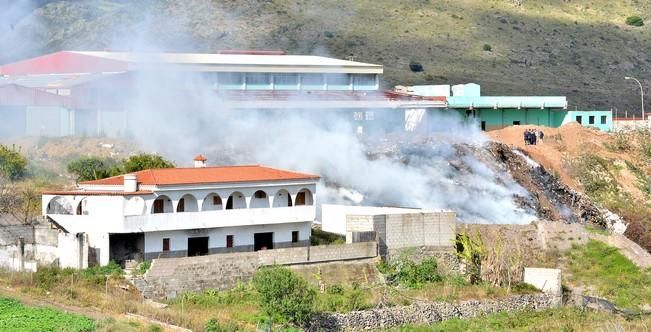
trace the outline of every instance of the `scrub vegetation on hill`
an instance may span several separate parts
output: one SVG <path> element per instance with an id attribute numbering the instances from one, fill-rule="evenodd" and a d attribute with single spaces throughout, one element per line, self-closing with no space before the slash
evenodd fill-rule
<path id="1" fill-rule="evenodd" d="M 604 0 L 582 1 L 553 0 L 523 1 L 499 0 L 390 0 L 326 1 L 322 0 L 228 1 L 217 0 L 163 1 L 145 1 L 94 0 L 90 1 L 49 1 L 13 24 L 12 34 L 0 42 L 0 48 L 4 50 L 0 62 L 16 60 L 29 56 L 66 49 L 93 50 L 127 50 L 143 48 L 171 51 L 213 52 L 220 49 L 280 49 L 292 54 L 320 54 L 385 65 L 385 85 L 480 83 L 485 94 L 510 95 L 567 95 L 573 107 L 614 107 L 631 112 L 639 110 L 639 91 L 635 85 L 623 80 L 625 76 L 651 77 L 651 36 L 648 25 L 643 25 L 645 14 L 651 11 L 651 2 L 643 0 L 619 1 Z"/>

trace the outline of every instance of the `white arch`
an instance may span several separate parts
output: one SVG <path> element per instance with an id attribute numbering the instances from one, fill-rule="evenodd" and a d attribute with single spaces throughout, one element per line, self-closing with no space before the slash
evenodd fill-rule
<path id="1" fill-rule="evenodd" d="M 313 205 L 313 197 L 312 193 L 309 189 L 305 188 L 303 188 L 296 194 L 295 201 L 295 206 L 309 205 Z"/>
<path id="2" fill-rule="evenodd" d="M 56 214 L 73 215 L 73 210 L 72 205 L 68 199 L 62 196 L 55 196 L 48 202 L 46 212 L 48 214 Z"/>
<path id="3" fill-rule="evenodd" d="M 266 192 L 262 190 L 259 190 L 255 192 L 251 198 L 250 204 L 250 208 L 268 208 L 270 207 L 269 202 L 269 198 Z"/>
<path id="4" fill-rule="evenodd" d="M 171 200 L 168 196 L 164 195 L 161 195 L 156 198 L 152 204 L 151 212 L 152 214 L 159 213 L 172 213 L 174 212 L 174 208 Z M 162 203 L 157 203 L 160 202 Z"/>
<path id="5" fill-rule="evenodd" d="M 142 215 L 145 213 L 146 204 L 143 198 L 138 196 L 134 196 L 127 200 L 126 204 L 125 205 L 125 215 L 129 216 Z"/>
<path id="6" fill-rule="evenodd" d="M 273 207 L 290 207 L 294 204 L 293 203 L 291 196 L 288 191 L 284 189 L 280 189 L 274 196 L 273 203 Z"/>
<path id="7" fill-rule="evenodd" d="M 237 191 L 230 194 L 227 200 L 225 209 L 242 209 L 247 208 L 246 200 L 244 195 L 241 192 Z"/>
<path id="8" fill-rule="evenodd" d="M 191 194 L 186 194 L 177 202 L 176 212 L 198 212 L 198 206 L 197 199 Z"/>
<path id="9" fill-rule="evenodd" d="M 88 203 L 87 198 L 84 198 L 80 200 L 75 210 L 75 214 L 78 215 L 88 215 L 88 211 L 87 204 Z"/>
<path id="10" fill-rule="evenodd" d="M 209 193 L 204 199 L 202 203 L 202 206 L 201 211 L 205 211 L 222 210 L 224 207 L 224 203 L 221 197 L 216 193 Z"/>

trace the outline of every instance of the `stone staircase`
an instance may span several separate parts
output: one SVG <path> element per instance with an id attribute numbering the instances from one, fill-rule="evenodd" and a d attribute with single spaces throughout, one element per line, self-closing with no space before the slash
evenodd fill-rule
<path id="1" fill-rule="evenodd" d="M 142 295 L 145 299 L 149 299 L 153 298 L 154 294 L 154 287 L 148 283 L 145 277 L 146 273 L 143 275 L 138 275 L 135 271 L 137 270 L 139 262 L 134 261 L 126 261 L 125 264 L 125 279 L 129 281 L 134 287 L 140 291 Z"/>

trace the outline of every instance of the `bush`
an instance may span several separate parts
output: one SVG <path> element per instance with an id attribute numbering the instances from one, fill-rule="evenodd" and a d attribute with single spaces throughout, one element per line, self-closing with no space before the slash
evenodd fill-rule
<path id="1" fill-rule="evenodd" d="M 21 178 L 26 174 L 27 161 L 25 157 L 24 157 L 18 152 L 5 146 L 0 144 L 0 176 L 4 177 L 11 180 L 16 180 Z"/>
<path id="2" fill-rule="evenodd" d="M 483 50 L 486 51 L 491 52 L 492 50 L 492 46 L 489 44 L 484 44 L 483 46 Z"/>
<path id="3" fill-rule="evenodd" d="M 301 324 L 306 322 L 312 314 L 316 293 L 312 287 L 302 278 L 287 268 L 279 266 L 272 266 L 259 269 L 255 274 L 253 278 L 253 285 L 259 294 L 261 307 L 270 317 L 277 317 L 283 320 L 296 324 Z"/>
<path id="4" fill-rule="evenodd" d="M 424 70 L 424 69 L 421 63 L 415 61 L 411 61 L 409 64 L 409 67 L 412 72 L 423 72 Z"/>
<path id="5" fill-rule="evenodd" d="M 208 320 L 205 324 L 204 329 L 205 332 L 231 332 L 240 331 L 241 329 L 240 327 L 230 322 L 225 324 L 219 322 L 218 320 L 213 318 L 213 319 Z"/>
<path id="6" fill-rule="evenodd" d="M 436 259 L 432 257 L 424 259 L 421 263 L 416 263 L 413 261 L 403 257 L 402 257 L 390 263 L 383 262 L 378 265 L 378 270 L 384 274 L 385 274 L 385 278 L 389 284 L 396 284 L 408 288 L 420 288 L 428 283 L 437 282 L 442 280 L 442 277 L 438 274 L 437 267 L 437 263 Z"/>
<path id="7" fill-rule="evenodd" d="M 640 16 L 634 15 L 626 18 L 626 21 L 625 21 L 627 25 L 632 26 L 640 27 L 644 25 L 643 19 Z"/>

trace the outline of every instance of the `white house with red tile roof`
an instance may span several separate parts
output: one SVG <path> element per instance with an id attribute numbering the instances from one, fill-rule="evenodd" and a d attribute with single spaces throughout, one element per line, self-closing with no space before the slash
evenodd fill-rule
<path id="1" fill-rule="evenodd" d="M 319 176 L 256 165 L 207 167 L 205 157 L 200 155 L 195 158 L 195 168 L 150 169 L 104 179 L 79 183 L 75 191 L 45 191 L 42 196 L 43 214 L 64 231 L 75 234 L 88 233 L 90 249 L 89 260 L 104 265 L 113 260 L 120 262 L 129 259 L 141 260 L 162 257 L 192 256 L 223 252 L 246 251 L 308 245 L 312 221 L 316 218 L 315 195 Z"/>

